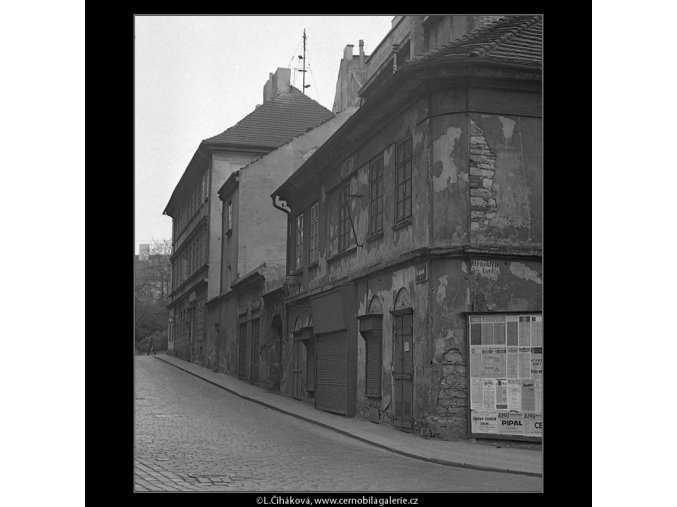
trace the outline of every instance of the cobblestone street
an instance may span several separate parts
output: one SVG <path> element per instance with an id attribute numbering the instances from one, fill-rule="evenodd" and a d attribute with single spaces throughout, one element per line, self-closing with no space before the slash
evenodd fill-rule
<path id="1" fill-rule="evenodd" d="M 464 469 L 420 461 L 391 453 L 243 399 L 152 357 L 138 355 L 135 359 L 135 491 L 380 491 L 384 492 L 441 491 L 541 491 L 542 478 L 521 475 Z"/>

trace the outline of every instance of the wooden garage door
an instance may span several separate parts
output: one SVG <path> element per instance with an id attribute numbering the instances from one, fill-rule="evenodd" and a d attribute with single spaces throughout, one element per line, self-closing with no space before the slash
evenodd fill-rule
<path id="1" fill-rule="evenodd" d="M 343 330 L 316 336 L 316 408 L 327 411 L 345 415 L 347 411 L 347 364 L 346 331 Z"/>

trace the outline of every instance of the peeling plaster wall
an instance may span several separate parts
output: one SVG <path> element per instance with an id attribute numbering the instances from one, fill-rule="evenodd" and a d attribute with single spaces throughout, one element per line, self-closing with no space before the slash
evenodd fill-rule
<path id="1" fill-rule="evenodd" d="M 433 227 L 432 236 L 436 245 L 458 245 L 468 241 L 467 221 L 468 199 L 467 132 L 467 114 L 445 114 L 440 116 L 436 116 L 431 120 L 432 154 L 432 185 Z"/>
<path id="2" fill-rule="evenodd" d="M 470 190 L 471 212 L 471 235 L 473 243 L 529 244 L 541 243 L 541 217 L 542 211 L 541 174 L 540 119 L 515 116 L 480 114 L 472 113 L 470 117 Z"/>
<path id="3" fill-rule="evenodd" d="M 494 259 L 486 258 L 471 258 L 470 263 L 470 296 L 472 301 L 473 311 L 538 311 L 542 309 L 542 265 L 540 261 Z"/>
<path id="4" fill-rule="evenodd" d="M 319 256 L 317 265 L 309 268 L 305 262 L 302 279 L 303 290 L 314 289 L 343 278 L 359 270 L 397 258 L 403 253 L 425 246 L 429 241 L 429 204 L 428 161 L 429 149 L 427 100 L 419 100 L 377 133 L 354 153 L 340 162 L 330 175 L 314 193 L 310 193 L 297 203 L 292 203 L 292 218 L 302 210 L 308 213 L 308 207 L 319 200 L 320 204 L 320 233 Z M 408 225 L 393 231 L 395 208 L 395 140 L 402 140 L 409 132 L 412 136 L 412 222 Z M 384 151 L 384 190 L 383 233 L 381 237 L 369 239 L 369 160 Z M 351 199 L 350 211 L 358 241 L 362 246 L 342 256 L 338 256 L 338 213 L 340 194 L 339 180 L 350 174 L 351 194 L 358 196 Z M 355 245 L 355 239 L 351 230 L 351 242 Z"/>
<path id="5" fill-rule="evenodd" d="M 392 424 L 393 414 L 393 319 L 390 311 L 394 309 L 395 298 L 400 290 L 405 287 L 410 296 L 413 313 L 413 363 L 414 369 L 413 392 L 413 402 L 414 430 L 420 433 L 421 423 L 430 413 L 430 354 L 428 300 L 428 283 L 415 283 L 415 265 L 396 270 L 384 272 L 362 281 L 358 285 L 358 304 L 357 315 L 366 314 L 369 303 L 374 296 L 378 296 L 383 306 L 382 337 L 382 378 L 382 395 L 380 399 L 367 398 L 365 394 L 366 387 L 365 382 L 366 357 L 365 340 L 360 336 L 358 342 L 357 369 L 357 415 L 368 419 L 370 407 L 378 407 L 379 422 L 383 424 Z"/>
<path id="6" fill-rule="evenodd" d="M 432 306 L 432 333 L 431 412 L 427 420 L 429 435 L 449 438 L 467 437 L 468 398 L 467 312 L 476 311 L 480 312 L 537 311 L 542 309 L 542 274 L 541 261 L 509 260 L 486 257 L 474 257 L 467 259 L 433 260 L 429 279 L 433 295 Z"/>
<path id="7" fill-rule="evenodd" d="M 469 271 L 467 261 L 461 259 L 433 260 L 430 276 L 431 287 L 434 295 L 432 303 L 432 318 L 431 399 L 431 412 L 428 421 L 430 435 L 445 438 L 467 437 L 468 396 L 467 365 L 466 318 L 464 312 L 469 311 L 469 296 L 468 285 Z"/>

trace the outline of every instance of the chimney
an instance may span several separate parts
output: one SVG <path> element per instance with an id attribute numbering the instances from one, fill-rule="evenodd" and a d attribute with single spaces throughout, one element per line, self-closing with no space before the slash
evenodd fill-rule
<path id="1" fill-rule="evenodd" d="M 278 68 L 275 73 L 269 73 L 269 79 L 264 86 L 263 94 L 264 96 L 264 103 L 281 93 L 289 93 L 290 87 L 291 69 L 287 68 Z"/>
<path id="2" fill-rule="evenodd" d="M 359 55 L 360 57 L 364 57 L 364 40 L 359 39 Z"/>
<path id="3" fill-rule="evenodd" d="M 353 56 L 353 49 L 354 45 L 352 44 L 347 44 L 344 50 L 344 60 L 349 61 L 351 61 Z"/>

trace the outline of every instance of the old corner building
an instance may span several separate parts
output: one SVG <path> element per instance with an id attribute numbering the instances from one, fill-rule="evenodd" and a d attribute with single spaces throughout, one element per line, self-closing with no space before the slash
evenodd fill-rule
<path id="1" fill-rule="evenodd" d="M 430 44 L 452 20 L 431 20 L 432 16 L 413 26 L 404 44 L 392 39 L 407 20 L 398 23 L 386 38 L 393 49 L 380 53 L 382 62 L 360 88 L 361 107 L 294 173 L 271 196 L 287 206 L 287 268 L 284 336 L 291 344 L 283 352 L 282 392 L 313 404 L 318 409 L 348 416 L 359 416 L 406 431 L 445 438 L 476 436 L 539 440 L 542 433 L 543 352 L 542 329 L 542 195 L 541 110 L 542 22 L 539 16 L 507 16 L 429 51 Z"/>

